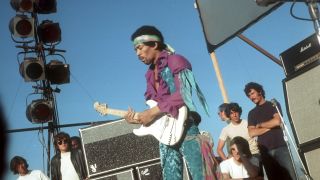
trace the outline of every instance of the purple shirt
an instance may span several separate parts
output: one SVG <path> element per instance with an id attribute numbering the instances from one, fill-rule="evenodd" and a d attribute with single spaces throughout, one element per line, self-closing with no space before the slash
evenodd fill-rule
<path id="1" fill-rule="evenodd" d="M 157 61 L 158 70 L 157 77 L 159 84 L 158 90 L 156 90 L 155 86 L 154 67 L 155 66 L 151 65 L 145 75 L 147 83 L 147 88 L 145 94 L 145 99 L 148 100 L 152 99 L 158 102 L 158 106 L 162 112 L 168 113 L 172 115 L 175 119 L 178 115 L 179 108 L 185 105 L 184 101 L 180 93 L 180 89 L 179 72 L 186 69 L 192 70 L 191 64 L 189 63 L 187 59 L 180 55 L 176 54 L 169 55 L 166 51 L 162 51 L 159 58 Z M 175 87 L 176 90 L 171 95 L 168 84 L 162 79 L 161 72 L 168 66 L 173 74 Z"/>

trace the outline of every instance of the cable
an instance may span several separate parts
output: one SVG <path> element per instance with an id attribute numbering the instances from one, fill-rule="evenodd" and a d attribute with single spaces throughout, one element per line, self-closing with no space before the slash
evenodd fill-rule
<path id="1" fill-rule="evenodd" d="M 290 8 L 290 15 L 294 18 L 299 20 L 308 21 L 314 21 L 312 19 L 308 18 L 302 18 L 295 15 L 294 16 L 293 9 L 296 2 L 296 0 L 294 0 Z"/>
<path id="2" fill-rule="evenodd" d="M 71 73 L 70 74 L 71 76 L 79 85 L 85 92 L 88 96 L 92 102 L 95 102 L 95 100 L 90 94 L 88 90 L 84 88 L 84 86 L 79 82 L 81 81 L 78 81 L 76 77 Z"/>
<path id="3" fill-rule="evenodd" d="M 43 161 L 42 165 L 43 167 L 43 171 L 45 168 L 45 160 L 44 162 L 45 156 L 45 152 L 46 154 L 47 155 L 48 155 L 48 148 L 45 143 L 43 128 L 43 124 L 42 123 L 41 127 L 38 132 L 38 139 L 43 148 L 42 149 L 42 157 Z M 47 156 L 47 157 L 47 161 L 50 157 Z"/>
<path id="4" fill-rule="evenodd" d="M 13 111 L 13 109 L 17 99 L 18 93 L 20 90 L 22 84 L 22 80 L 21 79 L 18 85 L 18 87 L 15 93 L 15 95 L 13 101 L 13 102 L 10 107 L 9 112 L 9 119 L 12 119 L 10 118 Z"/>

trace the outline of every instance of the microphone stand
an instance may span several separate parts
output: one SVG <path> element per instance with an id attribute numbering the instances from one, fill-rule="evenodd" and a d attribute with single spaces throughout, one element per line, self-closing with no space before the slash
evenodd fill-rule
<path id="1" fill-rule="evenodd" d="M 288 149 L 290 155 L 294 170 L 296 178 L 297 178 L 297 173 L 296 166 L 294 162 L 291 149 L 290 144 L 288 140 L 288 136 L 292 144 L 294 149 L 298 156 L 300 162 L 302 166 L 301 170 L 307 178 L 307 179 L 312 180 L 314 179 L 307 173 L 307 172 L 303 162 L 302 161 L 297 149 L 292 138 L 284 121 L 280 111 L 278 107 L 278 101 L 277 103 L 276 99 L 271 99 L 271 101 L 273 105 L 276 109 L 280 117 L 281 121 L 282 122 L 280 126 L 283 132 L 284 139 L 287 145 Z"/>
<path id="2" fill-rule="evenodd" d="M 320 1 L 318 0 L 306 0 L 306 3 L 308 7 L 310 16 L 312 21 L 313 21 L 314 27 L 315 30 L 318 36 L 320 35 L 319 28 L 320 28 L 319 15 L 319 9 L 317 3 L 318 2 Z"/>

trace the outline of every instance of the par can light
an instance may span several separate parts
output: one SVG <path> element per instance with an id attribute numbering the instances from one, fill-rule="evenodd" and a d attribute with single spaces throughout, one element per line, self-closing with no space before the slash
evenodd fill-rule
<path id="1" fill-rule="evenodd" d="M 61 41 L 61 30 L 59 24 L 60 23 L 53 23 L 53 22 L 49 20 L 44 20 L 46 21 L 42 21 L 42 22 L 38 27 L 37 29 L 39 38 L 40 40 L 41 41 L 45 43 L 53 43 Z"/>
<path id="2" fill-rule="evenodd" d="M 29 17 L 25 15 L 16 15 L 16 16 L 12 18 L 9 24 L 9 28 L 13 36 L 23 38 L 34 37 L 34 19 Z"/>
<path id="3" fill-rule="evenodd" d="M 44 62 L 41 60 L 37 58 L 31 57 L 27 57 L 29 58 L 25 58 L 24 60 L 20 65 L 20 69 L 19 67 L 20 73 L 26 82 L 44 80 L 45 78 L 45 73 Z"/>
<path id="4" fill-rule="evenodd" d="M 56 0 L 35 0 L 35 4 L 36 12 L 40 14 L 46 14 L 55 13 L 57 10 L 56 5 L 57 7 L 57 3 Z"/>
<path id="5" fill-rule="evenodd" d="M 51 60 L 46 66 L 46 75 L 47 79 L 52 83 L 50 84 L 62 84 L 69 83 L 70 81 L 70 73 L 69 64 L 63 64 L 63 62 L 56 60 Z"/>
<path id="6" fill-rule="evenodd" d="M 40 99 L 36 99 L 38 100 L 33 100 L 27 107 L 26 111 L 26 115 L 28 119 L 31 123 L 45 123 L 51 121 L 52 121 L 53 114 L 53 110 L 52 103 L 51 101 Z"/>
<path id="7" fill-rule="evenodd" d="M 32 0 L 11 0 L 10 3 L 13 9 L 17 11 L 18 12 L 29 12 L 29 13 L 33 12 L 34 1 Z"/>

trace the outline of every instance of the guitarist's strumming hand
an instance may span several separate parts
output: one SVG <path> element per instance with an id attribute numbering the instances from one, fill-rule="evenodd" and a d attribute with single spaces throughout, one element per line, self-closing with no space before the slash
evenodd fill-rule
<path id="1" fill-rule="evenodd" d="M 138 121 L 137 117 L 138 119 L 138 113 L 137 113 L 130 107 L 129 107 L 127 112 L 123 117 L 128 123 L 133 124 L 142 124 Z"/>
<path id="2" fill-rule="evenodd" d="M 128 112 L 124 117 L 128 123 L 138 124 L 142 124 L 145 126 L 146 126 L 151 122 L 157 118 L 158 116 L 162 114 L 162 113 L 158 107 L 159 106 L 155 106 L 150 109 L 144 111 L 140 113 L 136 113 L 133 109 L 129 107 Z"/>

